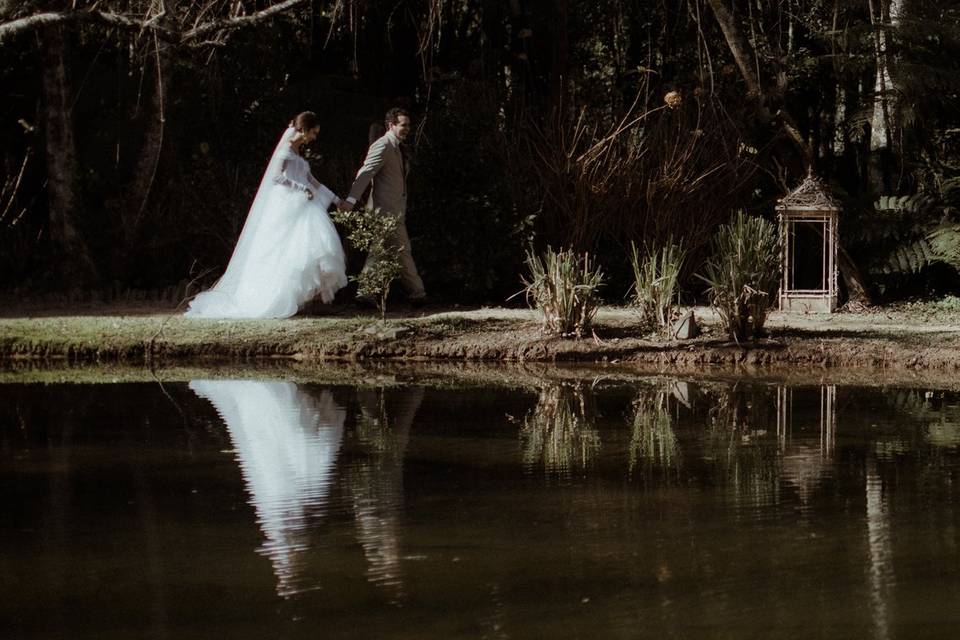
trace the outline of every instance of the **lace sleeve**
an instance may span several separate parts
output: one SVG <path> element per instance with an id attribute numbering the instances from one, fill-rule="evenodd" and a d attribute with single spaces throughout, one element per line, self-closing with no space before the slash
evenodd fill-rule
<path id="1" fill-rule="evenodd" d="M 308 185 L 293 177 L 292 172 L 288 170 L 295 160 L 289 153 L 284 155 L 281 163 L 276 173 L 273 177 L 274 183 L 288 187 L 298 191 L 304 192 L 313 197 L 313 191 Z"/>

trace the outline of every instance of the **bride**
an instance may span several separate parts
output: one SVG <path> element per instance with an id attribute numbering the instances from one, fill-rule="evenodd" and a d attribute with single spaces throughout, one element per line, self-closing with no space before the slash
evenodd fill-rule
<path id="1" fill-rule="evenodd" d="M 225 273 L 212 288 L 196 296 L 186 312 L 186 316 L 213 318 L 283 318 L 293 316 L 302 305 L 319 295 L 325 303 L 332 300 L 336 291 L 347 284 L 344 252 L 337 232 L 327 212 L 331 204 L 339 204 L 339 198 L 312 176 L 308 162 L 300 153 L 302 146 L 316 140 L 319 130 L 318 116 L 308 111 L 298 115 L 284 132 L 272 156 L 251 207 Z"/>

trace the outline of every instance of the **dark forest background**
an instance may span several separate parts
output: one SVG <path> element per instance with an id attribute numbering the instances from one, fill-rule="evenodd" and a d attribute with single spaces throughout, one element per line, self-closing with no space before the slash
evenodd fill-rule
<path id="1" fill-rule="evenodd" d="M 317 178 L 343 194 L 365 154 L 370 128 L 391 105 L 407 106 L 415 117 L 408 223 L 417 260 L 431 295 L 452 302 L 500 302 L 518 290 L 527 247 L 570 247 L 596 255 L 610 279 L 604 293 L 610 302 L 621 301 L 629 285 L 630 243 L 650 247 L 681 238 L 690 255 L 685 281 L 689 297 L 699 290 L 693 275 L 706 257 L 712 232 L 738 209 L 772 218 L 776 202 L 813 171 L 841 198 L 842 281 L 846 295 L 861 301 L 958 292 L 960 281 L 960 6 L 950 0 L 29 0 L 0 0 L 0 289 L 22 293 L 81 291 L 114 295 L 133 290 L 185 292 L 187 283 L 207 284 L 220 275 L 271 152 L 287 121 L 301 110 L 314 110 L 324 123 L 309 156 Z"/>

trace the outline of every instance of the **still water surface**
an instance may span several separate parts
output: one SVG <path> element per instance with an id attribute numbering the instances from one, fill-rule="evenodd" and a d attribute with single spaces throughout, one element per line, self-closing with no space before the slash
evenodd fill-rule
<path id="1" fill-rule="evenodd" d="M 956 638 L 960 632 L 960 554 L 957 547 L 960 480 L 960 395 L 941 390 L 807 386 L 653 378 L 632 382 L 545 382 L 538 387 L 334 386 L 275 380 L 199 380 L 167 384 L 0 385 L 0 637 L 7 638 L 705 638 Z"/>

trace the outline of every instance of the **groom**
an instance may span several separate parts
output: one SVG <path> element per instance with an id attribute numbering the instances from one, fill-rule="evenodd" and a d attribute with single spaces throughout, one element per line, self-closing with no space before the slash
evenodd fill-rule
<path id="1" fill-rule="evenodd" d="M 396 229 L 387 241 L 389 245 L 400 249 L 401 281 L 407 291 L 410 302 L 416 306 L 423 304 L 426 297 L 425 289 L 410 251 L 410 243 L 405 223 L 407 199 L 406 177 L 409 169 L 399 145 L 409 136 L 411 123 L 408 112 L 399 108 L 391 108 L 385 116 L 386 133 L 371 144 L 365 160 L 356 177 L 347 197 L 340 204 L 341 209 L 351 211 L 372 181 L 372 187 L 369 204 L 371 208 L 379 208 L 382 214 L 396 217 L 398 222 Z M 378 260 L 374 255 L 368 255 L 363 270 L 369 269 Z"/>

